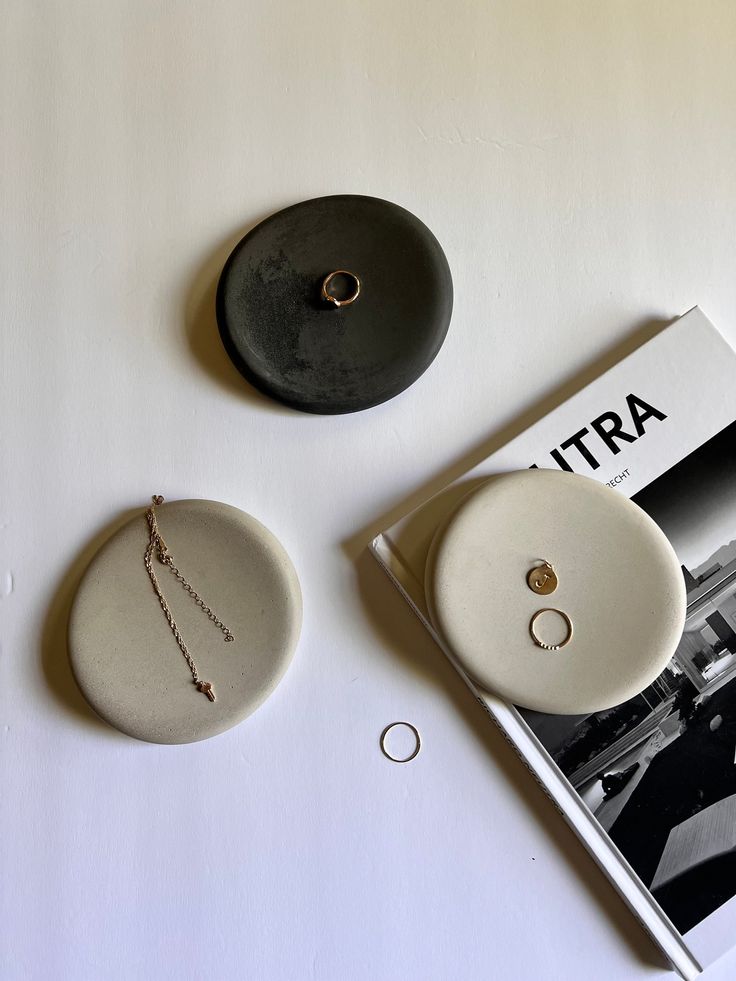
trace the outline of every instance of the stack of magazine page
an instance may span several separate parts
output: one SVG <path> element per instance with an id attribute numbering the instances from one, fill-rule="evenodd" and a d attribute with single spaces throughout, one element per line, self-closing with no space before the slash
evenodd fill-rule
<path id="1" fill-rule="evenodd" d="M 373 553 L 441 647 L 427 612 L 423 583 L 426 558 L 433 533 L 467 492 L 493 474 L 531 467 L 564 469 L 593 477 L 629 496 L 659 524 L 676 549 L 688 591 L 685 631 L 669 665 L 649 688 L 623 704 L 591 715 L 562 716 L 526 711 L 485 692 L 468 677 L 445 646 L 444 651 L 675 968 L 686 979 L 694 978 L 736 940 L 736 354 L 700 310 L 694 308 L 518 437 L 379 535 L 370 545 Z"/>

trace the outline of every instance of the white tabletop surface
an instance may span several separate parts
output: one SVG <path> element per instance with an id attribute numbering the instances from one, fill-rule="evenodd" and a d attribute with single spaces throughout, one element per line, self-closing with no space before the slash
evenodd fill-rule
<path id="1" fill-rule="evenodd" d="M 664 978 L 670 976 L 625 908 L 362 547 L 420 489 L 532 421 L 611 362 L 650 327 L 697 304 L 736 342 L 736 6 L 727 0 L 595 3 L 579 0 L 449 3 L 445 0 L 129 2 L 6 0 L 0 41 L 0 220 L 2 348 L 0 367 L 0 944 L 3 981 L 189 981 L 394 981 Z M 70 679 L 64 637 L 69 601 L 82 569 L 105 534 L 153 493 L 227 501 L 254 514 L 279 536 L 296 563 L 303 587 L 306 623 L 295 662 L 274 696 L 244 724 L 210 741 L 175 748 L 134 742 L 95 720 Z M 313 417 L 284 410 L 250 390 L 226 359 L 213 324 L 213 290 L 222 262 L 241 235 L 266 214 L 303 198 L 337 192 L 367 193 L 394 200 L 423 218 L 445 246 L 457 291 L 451 331 L 436 362 L 414 387 L 387 405 L 346 417 Z M 423 751 L 411 765 L 393 766 L 378 753 L 377 736 L 394 719 L 408 719 L 422 731 Z M 734 977 L 736 952 L 709 970 L 712 981 Z"/>

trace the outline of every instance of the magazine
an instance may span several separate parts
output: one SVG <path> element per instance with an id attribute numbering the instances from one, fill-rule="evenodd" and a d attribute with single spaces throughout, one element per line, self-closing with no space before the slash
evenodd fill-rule
<path id="1" fill-rule="evenodd" d="M 699 309 L 694 308 L 525 432 L 378 536 L 370 548 L 440 646 L 426 607 L 423 584 L 426 556 L 435 530 L 469 489 L 492 474 L 535 466 L 568 470 L 594 477 L 630 497 L 658 523 L 672 543 L 680 560 L 687 591 L 687 610 L 684 634 L 668 667 L 645 691 L 617 707 L 588 716 L 556 716 L 520 709 L 478 688 L 446 648 L 442 648 L 676 969 L 686 979 L 692 978 L 733 944 L 736 925 L 736 354 Z"/>

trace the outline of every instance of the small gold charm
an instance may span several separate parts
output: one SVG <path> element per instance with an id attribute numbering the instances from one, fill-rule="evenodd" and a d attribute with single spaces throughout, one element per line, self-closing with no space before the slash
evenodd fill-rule
<path id="1" fill-rule="evenodd" d="M 196 683 L 197 690 L 207 695 L 208 699 L 213 703 L 216 699 L 215 693 L 212 687 L 211 683 L 204 681 L 200 681 Z"/>
<path id="2" fill-rule="evenodd" d="M 551 563 L 546 560 L 539 560 L 542 564 L 535 567 L 530 570 L 527 576 L 527 582 L 530 589 L 540 595 L 548 595 L 552 593 L 556 590 L 558 583 L 557 576 Z"/>

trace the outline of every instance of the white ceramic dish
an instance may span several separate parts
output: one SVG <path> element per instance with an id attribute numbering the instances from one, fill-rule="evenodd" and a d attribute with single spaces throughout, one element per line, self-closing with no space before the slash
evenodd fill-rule
<path id="1" fill-rule="evenodd" d="M 682 572 L 672 546 L 656 523 L 632 501 L 592 479 L 565 472 L 532 469 L 495 477 L 467 496 L 435 535 L 427 564 L 425 588 L 433 624 L 468 673 L 479 685 L 521 706 L 549 713 L 572 714 L 593 712 L 619 704 L 643 690 L 664 670 L 682 636 L 687 598 Z M 559 609 L 572 619 L 573 639 L 559 651 L 546 651 L 535 645 L 528 628 L 533 614 L 544 606 Z M 551 595 L 537 595 L 527 584 L 528 571 L 542 558 L 553 563 L 559 584 Z M 538 621 L 538 634 L 552 645 L 565 637 L 566 630 L 562 619 L 549 614 Z"/>

